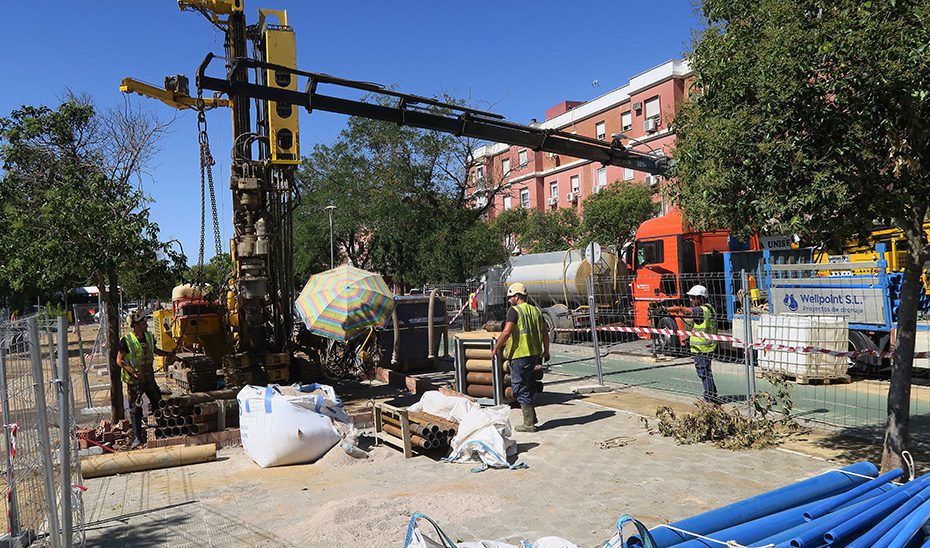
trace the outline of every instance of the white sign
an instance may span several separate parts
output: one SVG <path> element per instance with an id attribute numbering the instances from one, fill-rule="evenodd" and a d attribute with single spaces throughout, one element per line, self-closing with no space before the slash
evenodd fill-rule
<path id="1" fill-rule="evenodd" d="M 599 244 L 595 242 L 591 242 L 585 249 L 585 257 L 592 266 L 600 261 L 601 257 L 601 248 Z"/>
<path id="2" fill-rule="evenodd" d="M 814 315 L 831 315 L 845 317 L 849 323 L 885 325 L 885 305 L 881 289 L 832 287 L 806 288 L 772 287 L 772 309 L 775 314 L 792 313 Z"/>
<path id="3" fill-rule="evenodd" d="M 760 236 L 759 240 L 761 249 L 766 250 L 782 250 L 791 249 L 792 239 L 791 235 L 773 235 L 771 236 Z"/>

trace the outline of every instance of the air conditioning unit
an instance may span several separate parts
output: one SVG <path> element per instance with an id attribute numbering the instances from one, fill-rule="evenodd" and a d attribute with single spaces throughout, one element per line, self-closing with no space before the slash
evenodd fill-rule
<path id="1" fill-rule="evenodd" d="M 642 110 L 642 102 L 633 102 L 632 105 L 632 109 L 637 111 Z"/>
<path id="2" fill-rule="evenodd" d="M 658 130 L 659 122 L 658 118 L 649 118 L 644 121 L 644 130 L 647 132 L 654 132 Z"/>
<path id="3" fill-rule="evenodd" d="M 574 203 L 577 202 L 578 198 L 577 194 L 574 192 L 568 192 L 566 195 L 566 201 L 570 203 Z"/>
<path id="4" fill-rule="evenodd" d="M 655 175 L 647 175 L 645 178 L 645 182 L 650 186 L 654 186 L 658 184 L 661 180 L 659 176 Z"/>
<path id="5" fill-rule="evenodd" d="M 547 151 L 546 156 L 548 159 L 553 160 L 557 158 L 558 156 L 558 154 L 552 152 L 548 152 Z"/>
<path id="6" fill-rule="evenodd" d="M 548 199 L 547 200 L 547 205 L 551 206 L 555 206 L 558 202 L 558 201 L 557 197 L 552 197 Z"/>

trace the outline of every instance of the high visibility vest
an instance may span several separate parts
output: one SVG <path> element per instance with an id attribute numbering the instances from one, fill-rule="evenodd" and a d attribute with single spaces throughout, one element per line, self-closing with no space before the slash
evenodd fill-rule
<path id="1" fill-rule="evenodd" d="M 528 303 L 522 303 L 513 307 L 517 311 L 518 318 L 510 337 L 507 341 L 506 356 L 511 359 L 533 356 L 541 356 L 543 352 L 542 343 L 542 330 L 545 326 L 540 308 Z"/>
<path id="2" fill-rule="evenodd" d="M 124 355 L 124 361 L 129 363 L 135 371 L 145 374 L 153 372 L 155 340 L 154 336 L 150 331 L 145 332 L 146 345 L 144 351 L 142 344 L 132 331 L 122 338 L 126 343 L 129 350 L 128 354 Z M 140 381 L 130 376 L 126 369 L 121 369 L 121 380 L 128 384 L 134 384 Z"/>
<path id="3" fill-rule="evenodd" d="M 695 319 L 692 331 L 694 331 L 710 334 L 717 334 L 716 316 L 716 312 L 712 305 L 708 304 L 704 304 L 700 306 L 703 313 L 700 323 Z M 715 351 L 717 346 L 716 341 L 696 336 L 690 336 L 690 347 L 692 353 L 710 353 Z"/>

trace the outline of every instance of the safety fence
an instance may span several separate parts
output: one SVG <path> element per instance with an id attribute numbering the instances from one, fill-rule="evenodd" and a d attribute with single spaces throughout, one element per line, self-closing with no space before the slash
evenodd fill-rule
<path id="1" fill-rule="evenodd" d="M 74 410 L 68 354 L 68 324 L 66 318 L 49 319 L 44 313 L 0 325 L 0 405 L 4 429 L 3 456 L 7 495 L 1 504 L 12 545 L 28 545 L 33 542 L 56 547 L 61 546 L 84 545 L 84 523 L 80 463 L 75 435 Z"/>
<path id="2" fill-rule="evenodd" d="M 887 412 L 894 329 L 900 304 L 900 276 L 864 263 L 812 264 L 789 261 L 746 264 L 745 270 L 674 276 L 659 269 L 625 277 L 597 271 L 592 284 L 589 275 L 552 281 L 525 280 L 529 302 L 540 307 L 552 341 L 550 371 L 576 378 L 598 379 L 598 364 L 603 381 L 702 397 L 706 387 L 699 375 L 694 354 L 709 357 L 718 399 L 728 402 L 749 402 L 757 391 L 775 389 L 766 372 L 786 381 L 795 417 L 877 439 L 883 435 Z M 451 318 L 464 308 L 451 330 L 499 329 L 507 311 L 507 283 L 478 283 L 437 286 L 446 297 Z M 930 297 L 921 289 L 914 378 L 911 390 L 911 433 L 917 443 L 930 443 Z M 699 299 L 692 300 L 687 292 L 696 286 L 704 287 Z M 707 326 L 718 335 L 705 336 Z"/>

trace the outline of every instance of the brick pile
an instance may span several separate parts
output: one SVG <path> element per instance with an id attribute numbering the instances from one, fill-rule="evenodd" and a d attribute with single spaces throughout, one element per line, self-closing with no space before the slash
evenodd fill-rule
<path id="1" fill-rule="evenodd" d="M 131 423 L 127 418 L 116 422 L 115 424 L 108 420 L 101 420 L 98 426 L 92 429 L 86 428 L 80 428 L 76 430 L 79 446 L 82 450 L 94 446 L 93 442 L 109 447 L 131 443 L 133 435 Z"/>

